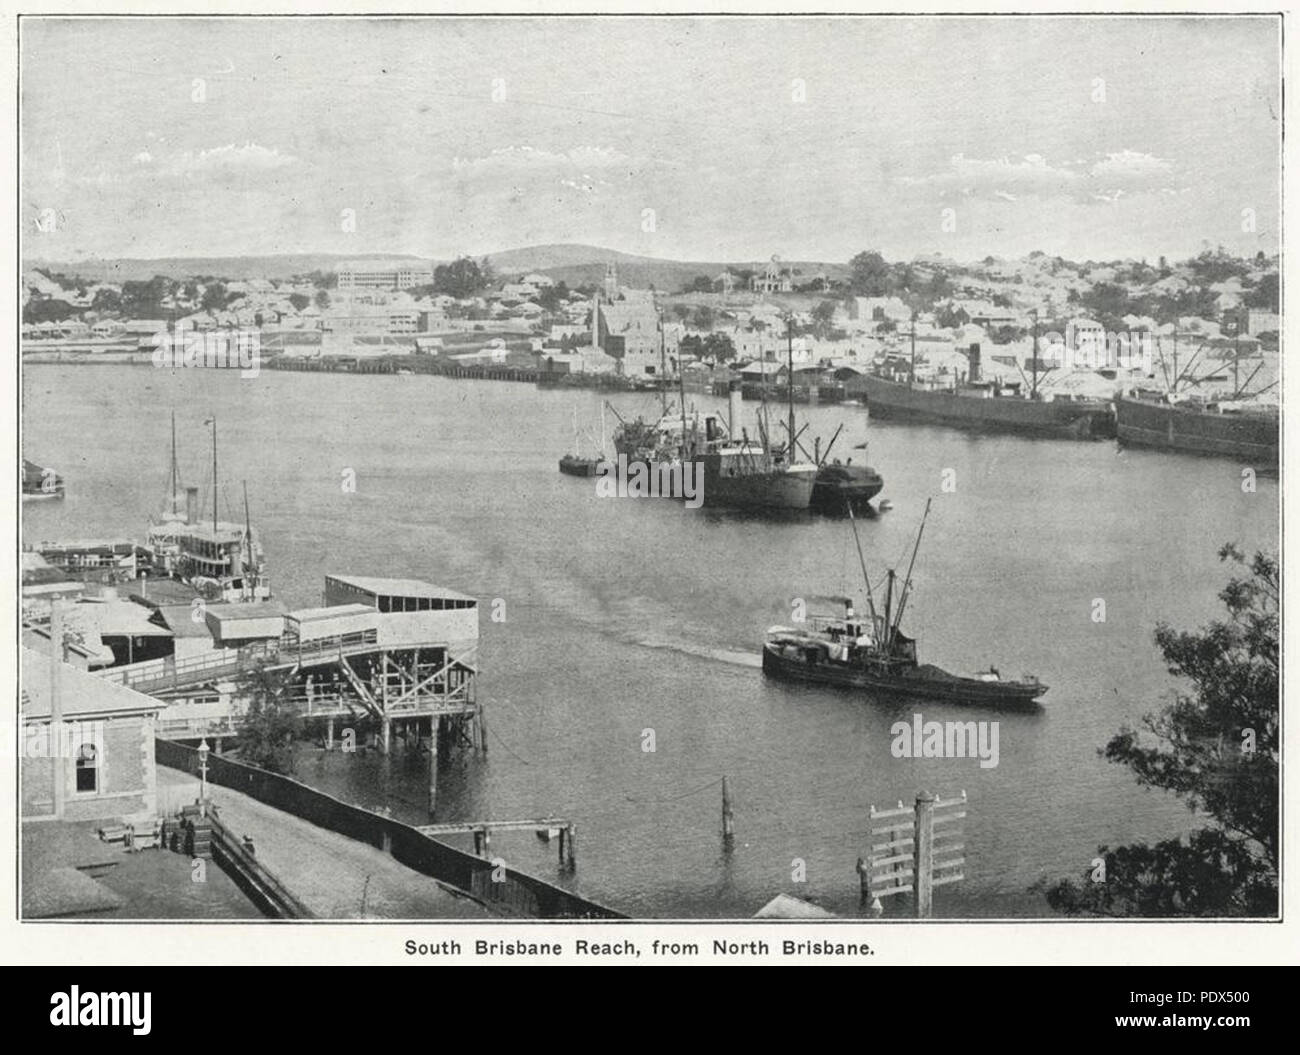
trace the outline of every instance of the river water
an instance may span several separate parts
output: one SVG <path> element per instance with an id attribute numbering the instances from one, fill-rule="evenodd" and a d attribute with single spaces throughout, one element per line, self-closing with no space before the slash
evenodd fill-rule
<path id="1" fill-rule="evenodd" d="M 997 666 L 1005 677 L 1031 671 L 1051 686 L 1038 712 L 1007 713 L 864 699 L 848 692 L 767 682 L 759 669 L 759 644 L 768 625 L 790 622 L 794 598 L 832 612 L 831 596 L 864 592 L 848 522 L 804 516 L 771 520 L 652 500 L 597 498 L 594 482 L 559 475 L 556 459 L 572 446 L 572 417 L 595 432 L 602 397 L 594 392 L 417 376 L 263 373 L 254 380 L 219 370 L 36 366 L 24 370 L 23 454 L 64 474 L 67 500 L 24 507 L 25 540 L 142 535 L 168 492 L 170 410 L 176 409 L 183 477 L 202 484 L 210 456 L 204 418 L 219 418 L 223 517 L 240 518 L 244 479 L 278 599 L 293 607 L 319 604 L 326 572 L 421 578 L 478 596 L 482 607 L 479 696 L 488 705 L 489 757 L 452 756 L 439 778 L 439 821 L 558 815 L 579 825 L 577 873 L 561 881 L 636 917 L 746 917 L 783 890 L 852 916 L 859 912 L 855 860 L 868 849 L 868 807 L 910 802 L 919 788 L 968 797 L 965 880 L 935 891 L 936 916 L 1019 917 L 1050 914 L 1033 882 L 1083 873 L 1098 845 L 1170 837 L 1196 824 L 1184 806 L 1097 757 L 1111 733 L 1161 705 L 1176 688 L 1151 640 L 1158 621 L 1192 629 L 1215 617 L 1227 572 L 1215 553 L 1228 540 L 1247 550 L 1278 547 L 1278 483 L 1262 477 L 1251 494 L 1234 463 L 1082 443 L 970 435 L 935 427 L 870 423 L 862 408 L 799 408 L 812 436 L 846 425 L 835 454 L 861 459 L 864 440 L 894 508 L 858 525 L 873 584 L 891 564 L 902 573 L 926 498 L 934 497 L 905 623 L 923 660 L 960 672 Z M 400 760 L 307 754 L 298 776 L 353 802 L 424 822 L 424 772 Z M 890 725 L 920 711 L 926 719 L 999 721 L 999 760 L 893 758 Z M 530 834 L 496 835 L 492 850 L 521 868 L 559 879 L 553 851 Z M 734 799 L 736 838 L 730 853 L 721 844 L 719 779 L 726 774 Z M 620 393 L 611 400 L 624 416 L 658 411 L 651 396 Z M 702 409 L 721 402 L 687 396 Z"/>

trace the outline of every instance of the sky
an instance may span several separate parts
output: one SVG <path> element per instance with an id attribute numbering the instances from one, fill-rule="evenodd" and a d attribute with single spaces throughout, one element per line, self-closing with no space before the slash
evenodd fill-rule
<path id="1" fill-rule="evenodd" d="M 25 257 L 49 260 L 296 253 L 408 253 L 439 259 L 554 242 L 579 242 L 655 257 L 697 261 L 845 260 L 867 247 L 897 259 L 936 252 L 960 260 L 1042 251 L 1075 259 L 1183 257 L 1215 244 L 1245 253 L 1278 251 L 1280 138 L 1279 27 L 1274 18 L 811 18 L 454 18 L 429 19 L 23 19 L 21 26 L 21 203 Z"/>

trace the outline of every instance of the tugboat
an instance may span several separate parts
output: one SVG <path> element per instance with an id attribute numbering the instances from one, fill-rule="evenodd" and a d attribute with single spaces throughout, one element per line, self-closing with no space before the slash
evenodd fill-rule
<path id="1" fill-rule="evenodd" d="M 1025 675 L 1019 680 L 1003 680 L 997 668 L 967 676 L 953 674 L 933 665 L 918 663 L 916 641 L 901 632 L 900 625 L 911 588 L 911 576 L 930 505 L 928 501 L 895 612 L 893 605 L 895 571 L 889 570 L 884 613 L 878 613 L 867 580 L 868 618 L 855 616 L 851 599 L 844 598 L 845 612 L 842 618 L 810 616 L 808 628 L 773 627 L 768 630 L 762 652 L 762 668 L 766 676 L 866 690 L 873 694 L 915 697 L 966 704 L 1017 707 L 1031 707 L 1049 688 L 1032 675 Z M 867 577 L 855 520 L 849 511 L 863 573 Z"/>

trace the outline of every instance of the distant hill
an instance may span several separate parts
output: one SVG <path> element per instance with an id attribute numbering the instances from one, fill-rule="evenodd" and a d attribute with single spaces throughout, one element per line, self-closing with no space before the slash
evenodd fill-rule
<path id="1" fill-rule="evenodd" d="M 714 279 L 725 267 L 756 269 L 762 266 L 759 261 L 725 262 L 718 261 L 704 262 L 680 261 L 634 255 L 588 245 L 555 244 L 529 247 L 489 255 L 488 260 L 499 274 L 513 276 L 535 271 L 563 281 L 571 287 L 603 281 L 606 264 L 611 261 L 615 263 L 620 284 L 635 288 L 652 288 L 667 292 L 676 292 L 700 274 Z M 809 278 L 824 270 L 832 277 L 848 277 L 848 264 L 801 261 L 783 261 L 782 265 L 796 269 Z"/>
<path id="2" fill-rule="evenodd" d="M 513 249 L 488 255 L 488 259 L 499 275 L 510 277 L 538 271 L 572 287 L 602 281 L 608 261 L 615 262 L 621 285 L 675 292 L 699 275 L 715 277 L 728 265 L 721 261 L 705 262 L 677 261 L 629 254 L 590 245 L 574 244 L 552 244 Z M 223 279 L 265 278 L 279 280 L 317 270 L 330 271 L 341 261 L 363 259 L 427 260 L 410 254 L 287 254 L 266 256 L 160 258 L 126 258 L 71 262 L 24 260 L 24 271 L 35 267 L 92 281 L 146 280 L 157 274 L 180 280 L 199 275 L 210 275 Z M 824 269 L 832 277 L 847 277 L 848 264 L 799 261 L 782 261 L 810 278 Z M 755 269 L 762 265 L 757 261 L 732 262 L 732 267 Z"/>
<path id="3" fill-rule="evenodd" d="M 201 274 L 229 280 L 257 278 L 281 280 L 316 270 L 330 271 L 341 261 L 373 259 L 418 261 L 422 258 L 407 254 L 285 254 L 264 256 L 157 258 L 125 258 L 70 262 L 23 260 L 23 271 L 37 268 L 96 281 L 120 282 L 146 280 L 156 275 L 184 280 Z"/>

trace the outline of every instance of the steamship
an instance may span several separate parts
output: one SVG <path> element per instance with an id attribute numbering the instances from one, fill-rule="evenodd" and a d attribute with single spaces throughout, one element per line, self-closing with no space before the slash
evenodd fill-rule
<path id="1" fill-rule="evenodd" d="M 271 592 L 261 545 L 254 535 L 248 515 L 247 491 L 245 487 L 245 523 L 224 522 L 217 519 L 217 447 L 215 417 L 204 424 L 212 425 L 213 443 L 212 519 L 200 521 L 198 487 L 184 487 L 184 512 L 180 506 L 181 489 L 176 452 L 175 418 L 173 413 L 170 494 L 168 507 L 157 521 L 150 525 L 144 550 L 152 574 L 178 580 L 192 587 L 208 600 L 236 602 L 270 600 Z"/>
<path id="2" fill-rule="evenodd" d="M 1115 411 L 1108 401 L 1062 394 L 1024 391 L 1022 384 L 982 379 L 980 346 L 975 342 L 967 353 L 970 364 L 968 378 L 955 384 L 941 386 L 916 378 L 903 357 L 887 359 L 884 364 L 862 379 L 869 412 L 876 419 L 914 420 L 972 429 L 998 430 L 1077 439 L 1111 438 L 1115 436 Z"/>
<path id="3" fill-rule="evenodd" d="M 1194 454 L 1230 457 L 1263 469 L 1275 471 L 1279 463 L 1280 414 L 1277 407 L 1240 400 L 1227 399 L 1221 400 L 1181 399 L 1176 395 L 1158 391 L 1136 390 L 1116 397 L 1118 438 L 1121 445 L 1162 449 Z"/>

